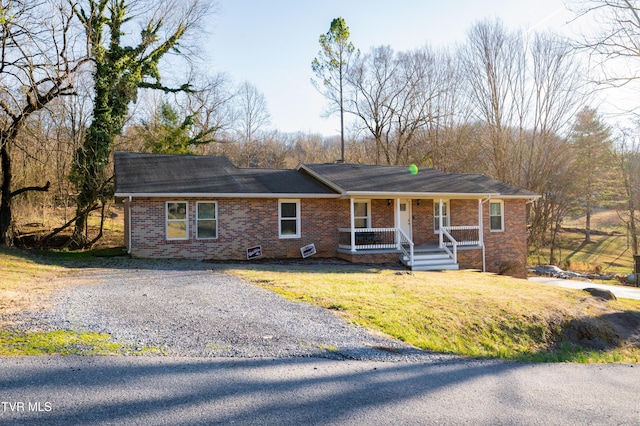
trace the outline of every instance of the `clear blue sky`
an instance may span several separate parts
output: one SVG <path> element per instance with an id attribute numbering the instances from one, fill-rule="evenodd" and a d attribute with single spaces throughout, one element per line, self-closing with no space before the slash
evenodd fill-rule
<path id="1" fill-rule="evenodd" d="M 566 10 L 562 0 L 540 0 L 534 1 L 512 0 L 334 0 L 315 1 L 294 0 L 218 0 L 220 10 L 209 19 L 207 43 L 205 47 L 208 68 L 213 72 L 225 72 L 237 83 L 247 80 L 265 95 L 272 118 L 271 127 L 286 132 L 316 132 L 330 135 L 339 133 L 339 120 L 337 116 L 325 119 L 320 117 L 326 102 L 310 83 L 313 73 L 310 65 L 319 50 L 318 37 L 329 30 L 331 19 L 343 17 L 350 29 L 352 42 L 365 54 L 372 46 L 389 45 L 397 51 L 414 49 L 429 44 L 436 46 L 462 42 L 468 29 L 476 22 L 485 18 L 500 17 L 509 28 L 566 30 L 563 26 L 573 15 Z"/>

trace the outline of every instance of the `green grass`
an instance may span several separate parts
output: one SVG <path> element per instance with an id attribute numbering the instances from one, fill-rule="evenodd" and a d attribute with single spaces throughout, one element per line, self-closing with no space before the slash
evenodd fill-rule
<path id="1" fill-rule="evenodd" d="M 111 355 L 118 354 L 122 348 L 119 344 L 112 342 L 110 335 L 102 333 L 60 330 L 45 332 L 16 332 L 0 331 L 0 356 L 47 355 Z"/>
<path id="2" fill-rule="evenodd" d="M 594 272 L 598 269 L 604 273 L 626 275 L 633 272 L 633 253 L 627 246 L 627 238 L 623 235 L 606 236 L 608 235 L 595 235 L 591 236 L 592 244 L 583 244 L 585 234 L 564 232 L 559 235 L 558 247 L 555 252 L 555 256 L 560 266 L 567 269 L 584 272 Z M 530 253 L 528 261 L 529 265 L 548 264 L 550 256 L 549 248 Z"/>
<path id="3" fill-rule="evenodd" d="M 310 303 L 330 309 L 348 321 L 379 331 L 422 349 L 475 357 L 485 357 L 538 362 L 640 362 L 640 349 L 636 343 L 617 339 L 606 319 L 608 314 L 617 313 L 640 317 L 640 301 L 601 302 L 579 291 L 541 285 L 508 277 L 465 271 L 403 273 L 387 270 L 349 271 L 311 271 L 303 269 L 259 268 L 229 270 L 234 274 L 281 294 L 290 299 Z M 613 343 L 604 350 L 595 350 L 584 342 L 576 342 L 571 336 L 574 329 L 582 330 L 596 338 Z"/>
<path id="4" fill-rule="evenodd" d="M 0 356 L 29 356 L 52 355 L 80 355 L 84 356 L 107 355 L 123 355 L 165 354 L 162 349 L 147 346 L 137 347 L 115 343 L 109 334 L 85 331 L 65 330 L 53 330 L 55 331 L 38 332 L 0 331 Z"/>
<path id="5" fill-rule="evenodd" d="M 601 273 L 627 275 L 633 272 L 633 254 L 626 236 L 626 227 L 615 210 L 607 209 L 597 209 L 592 216 L 591 224 L 592 230 L 618 234 L 614 235 L 591 235 L 592 243 L 584 244 L 585 234 L 578 232 L 559 232 L 555 255 L 558 265 L 567 269 L 582 272 L 592 272 L 601 271 Z M 547 247 L 529 254 L 528 265 L 550 264 L 550 251 Z M 563 227 L 574 229 L 585 229 L 585 216 L 581 215 L 564 221 Z"/>

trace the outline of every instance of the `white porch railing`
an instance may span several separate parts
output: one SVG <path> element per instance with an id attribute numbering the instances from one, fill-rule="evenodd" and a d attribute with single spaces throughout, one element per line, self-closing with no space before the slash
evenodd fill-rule
<path id="1" fill-rule="evenodd" d="M 351 234 L 352 230 L 349 228 L 339 228 L 339 248 L 355 251 L 360 250 L 385 249 L 394 249 L 397 247 L 396 238 L 396 228 L 353 228 L 355 243 L 352 248 Z"/>
<path id="2" fill-rule="evenodd" d="M 412 267 L 414 259 L 414 243 L 400 228 L 396 228 L 396 234 L 397 232 L 396 239 L 398 248 L 407 259 L 407 266 Z"/>
<path id="3" fill-rule="evenodd" d="M 351 245 L 351 237 L 352 229 L 348 228 L 339 228 L 339 248 L 349 250 L 353 252 L 360 250 L 392 249 L 399 250 L 406 258 L 409 266 L 413 265 L 414 253 L 414 242 L 399 228 L 359 228 L 353 229 L 355 245 Z"/>
<path id="4" fill-rule="evenodd" d="M 451 235 L 447 229 L 447 227 L 443 227 L 440 234 L 440 247 L 445 250 L 451 259 L 457 264 L 457 251 L 458 241 Z M 448 247 L 452 245 L 452 250 Z"/>
<path id="5" fill-rule="evenodd" d="M 458 246 L 478 246 L 482 245 L 479 226 L 443 226 L 440 235 L 440 247 L 447 252 L 453 261 L 457 263 L 457 252 Z"/>
<path id="6" fill-rule="evenodd" d="M 477 246 L 481 245 L 480 232 L 480 226 L 444 226 L 443 229 L 456 241 L 458 245 L 473 245 Z M 445 244 L 451 245 L 451 242 L 445 242 Z"/>

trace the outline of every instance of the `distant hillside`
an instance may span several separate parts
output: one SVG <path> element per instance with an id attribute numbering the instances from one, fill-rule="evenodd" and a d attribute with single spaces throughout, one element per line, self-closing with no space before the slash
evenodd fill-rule
<path id="1" fill-rule="evenodd" d="M 597 209 L 591 218 L 592 243 L 584 245 L 585 226 L 586 218 L 582 215 L 566 220 L 563 224 L 564 231 L 559 234 L 559 246 L 556 250 L 556 257 L 559 261 L 559 266 L 565 269 L 582 272 L 599 272 L 609 274 L 618 274 L 625 275 L 633 272 L 633 255 L 626 233 L 626 227 L 615 210 L 607 209 Z M 529 260 L 529 265 L 544 264 L 549 263 L 549 249 L 544 249 L 537 253 L 530 253 Z"/>

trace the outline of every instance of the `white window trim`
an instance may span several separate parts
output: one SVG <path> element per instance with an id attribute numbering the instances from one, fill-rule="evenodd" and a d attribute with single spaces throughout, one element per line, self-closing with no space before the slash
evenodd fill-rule
<path id="1" fill-rule="evenodd" d="M 280 239 L 289 239 L 300 238 L 301 232 L 301 214 L 300 199 L 278 199 L 278 233 Z M 292 220 L 292 218 L 282 218 L 281 214 L 282 212 L 281 205 L 284 203 L 296 203 L 296 234 L 292 235 L 287 234 L 285 235 L 282 234 L 282 229 L 281 225 L 283 220 Z"/>
<path id="2" fill-rule="evenodd" d="M 439 204 L 440 200 L 436 198 L 433 202 L 433 222 L 434 234 L 439 235 L 441 230 L 436 229 L 438 224 L 437 220 L 439 212 Z M 451 204 L 449 199 L 442 199 L 443 204 L 445 204 L 444 208 L 444 212 L 449 221 L 449 224 L 444 226 L 451 226 L 451 217 L 450 210 Z"/>
<path id="3" fill-rule="evenodd" d="M 505 218 L 504 201 L 502 200 L 490 200 L 489 203 L 489 224 L 490 232 L 504 232 L 505 230 L 505 224 L 504 222 Z M 492 225 L 491 218 L 492 218 L 491 211 L 491 204 L 495 204 L 493 203 L 500 204 L 501 213 L 500 218 L 501 216 L 501 225 L 500 229 L 493 229 L 491 225 Z"/>
<path id="4" fill-rule="evenodd" d="M 189 239 L 189 201 L 165 201 L 165 236 L 167 241 L 184 241 Z M 186 228 L 185 238 L 169 238 L 169 222 L 186 222 L 185 230 Z M 185 214 L 185 219 L 169 219 L 168 205 L 173 203 L 181 203 L 185 204 L 186 211 Z"/>
<path id="5" fill-rule="evenodd" d="M 214 240 L 218 239 L 218 205 L 217 201 L 200 201 L 196 203 L 196 213 L 195 217 L 196 235 L 196 240 Z M 200 237 L 198 234 L 198 228 L 199 230 L 198 223 L 200 219 L 199 216 L 199 208 L 200 204 L 215 204 L 215 219 L 207 218 L 201 220 L 215 220 L 215 231 L 216 237 Z"/>
<path id="6" fill-rule="evenodd" d="M 356 219 L 366 219 L 366 225 L 365 229 L 367 228 L 371 228 L 372 218 L 371 204 L 371 200 L 369 199 L 354 199 L 354 224 Z M 367 206 L 367 216 L 355 216 L 355 204 L 357 203 L 365 203 Z"/>

